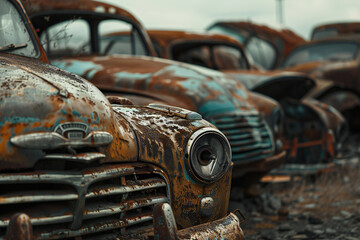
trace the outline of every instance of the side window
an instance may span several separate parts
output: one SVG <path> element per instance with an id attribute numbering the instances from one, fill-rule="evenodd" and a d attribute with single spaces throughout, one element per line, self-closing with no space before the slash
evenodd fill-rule
<path id="1" fill-rule="evenodd" d="M 88 24 L 85 20 L 79 19 L 73 19 L 56 24 L 49 27 L 46 31 L 41 34 L 40 39 L 49 57 L 54 58 L 65 56 L 71 56 L 87 54 L 91 53 L 90 38 L 90 29 Z"/>
<path id="2" fill-rule="evenodd" d="M 209 68 L 213 68 L 214 67 L 212 63 L 211 56 L 211 52 L 209 47 L 207 46 L 198 46 L 186 49 L 177 48 L 176 51 L 174 49 L 172 55 L 172 59 L 183 62 L 187 63 L 201 66 Z"/>
<path id="3" fill-rule="evenodd" d="M 274 47 L 269 43 L 264 40 L 261 39 L 256 37 L 253 37 L 247 42 L 246 47 L 247 51 L 250 53 L 256 63 L 266 69 L 271 69 L 275 63 L 276 59 L 276 51 Z"/>
<path id="4" fill-rule="evenodd" d="M 100 40 L 100 53 L 105 55 L 112 54 L 119 54 L 142 55 L 147 55 L 146 49 L 144 44 L 138 31 L 129 23 L 124 22 L 119 20 L 111 19 L 113 20 L 105 20 L 100 22 L 98 31 Z"/>

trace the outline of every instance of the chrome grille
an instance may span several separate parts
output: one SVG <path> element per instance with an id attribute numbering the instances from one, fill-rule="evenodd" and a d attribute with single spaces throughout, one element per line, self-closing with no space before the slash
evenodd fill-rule
<path id="1" fill-rule="evenodd" d="M 210 121 L 221 131 L 225 134 L 231 144 L 232 152 L 232 158 L 234 162 L 242 163 L 259 160 L 272 156 L 274 152 L 274 146 L 271 132 L 264 119 L 258 114 L 256 112 L 252 113 L 241 112 L 228 115 L 224 115 L 212 117 Z"/>
<path id="2" fill-rule="evenodd" d="M 160 172 L 144 165 L 131 164 L 133 165 L 111 165 L 74 172 L 65 171 L 53 172 L 48 171 L 17 174 L 0 174 L 0 234 L 4 235 L 11 216 L 18 212 L 26 213 L 30 217 L 34 230 L 35 239 L 62 238 L 73 237 L 86 234 L 93 234 L 118 229 L 117 234 L 125 233 L 127 227 L 134 226 L 152 225 L 152 206 L 158 203 L 169 202 L 167 185 Z"/>

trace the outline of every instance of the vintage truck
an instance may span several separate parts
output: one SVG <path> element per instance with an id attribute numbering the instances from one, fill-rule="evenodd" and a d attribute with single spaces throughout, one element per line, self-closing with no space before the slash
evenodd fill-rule
<path id="1" fill-rule="evenodd" d="M 32 0 L 25 1 L 28 12 L 52 64 L 64 69 L 82 76 L 94 84 L 107 95 L 119 95 L 124 96 L 139 104 L 147 104 L 151 102 L 163 103 L 189 109 L 200 113 L 204 118 L 212 123 L 228 137 L 232 148 L 232 159 L 234 163 L 233 177 L 239 177 L 244 176 L 248 173 L 260 176 L 282 163 L 286 155 L 280 138 L 282 126 L 282 111 L 279 105 L 274 101 L 255 93 L 251 93 L 241 84 L 221 73 L 192 65 L 153 57 L 156 53 L 146 32 L 138 20 L 124 9 L 111 5 L 94 1 L 61 2 L 52 0 L 50 1 Z M 111 35 L 119 31 L 124 33 L 118 41 L 113 41 Z M 247 178 L 242 183 L 247 186 L 251 178 Z"/>
<path id="2" fill-rule="evenodd" d="M 118 96 L 106 98 L 94 85 L 76 75 L 47 64 L 48 60 L 33 27 L 20 2 L 16 0 L 1 0 L 0 5 L 0 185 L 0 238 L 12 240 L 55 239 L 115 239 L 119 238 L 164 239 L 244 239 L 237 214 L 227 212 L 229 199 L 232 168 L 230 146 L 225 136 L 197 113 L 179 108 L 155 104 L 144 106 L 137 106 L 127 99 Z"/>
<path id="3" fill-rule="evenodd" d="M 339 108 L 343 105 L 351 106 L 345 100 L 336 102 L 332 93 L 336 86 L 312 78 L 304 74 L 293 72 L 271 72 L 259 71 L 253 68 L 243 45 L 234 39 L 224 35 L 181 31 L 161 30 L 147 30 L 159 56 L 219 70 L 229 75 L 243 84 L 250 90 L 266 95 L 280 102 L 285 113 L 283 138 L 284 146 L 288 153 L 286 162 L 295 167 L 294 163 L 303 165 L 302 171 L 305 171 L 305 167 L 315 169 L 315 164 L 331 162 L 335 157 L 347 132 L 347 127 L 342 116 L 336 110 L 313 99 L 321 94 L 327 95 L 327 100 Z"/>

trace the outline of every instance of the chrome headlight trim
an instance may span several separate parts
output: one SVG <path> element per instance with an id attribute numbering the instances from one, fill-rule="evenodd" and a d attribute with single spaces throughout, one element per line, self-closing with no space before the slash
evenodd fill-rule
<path id="1" fill-rule="evenodd" d="M 231 151 L 231 147 L 229 142 L 226 137 L 222 132 L 215 128 L 206 127 L 198 130 L 192 134 L 187 144 L 186 151 L 186 166 L 187 170 L 191 176 L 196 180 L 203 183 L 207 183 L 215 181 L 223 177 L 229 168 L 231 164 L 232 155 Z M 219 144 L 219 143 L 221 144 L 221 149 Z"/>

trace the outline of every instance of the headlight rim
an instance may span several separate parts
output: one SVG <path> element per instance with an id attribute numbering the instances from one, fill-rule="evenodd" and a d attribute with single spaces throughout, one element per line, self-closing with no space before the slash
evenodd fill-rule
<path id="1" fill-rule="evenodd" d="M 227 138 L 221 131 L 216 128 L 209 127 L 206 127 L 199 129 L 191 135 L 188 141 L 185 154 L 185 164 L 187 172 L 189 173 L 192 178 L 198 182 L 207 184 L 213 182 L 214 182 L 222 178 L 230 168 L 232 159 L 232 155 L 231 146 Z M 200 174 L 196 172 L 192 163 L 191 154 L 192 149 L 196 144 L 198 140 L 202 138 L 202 137 L 207 134 L 214 134 L 221 138 L 225 144 L 226 145 L 222 144 L 225 149 L 225 152 L 227 148 L 228 150 L 228 154 L 227 152 L 228 159 L 225 159 L 225 163 L 224 164 L 226 165 L 220 174 L 219 174 L 215 177 L 211 179 L 207 179 L 203 177 L 199 176 Z"/>

